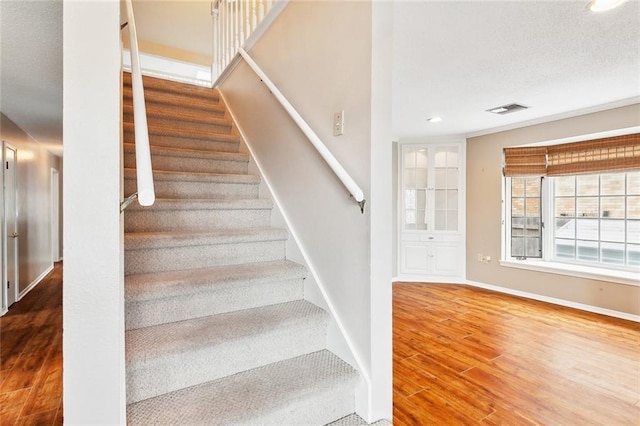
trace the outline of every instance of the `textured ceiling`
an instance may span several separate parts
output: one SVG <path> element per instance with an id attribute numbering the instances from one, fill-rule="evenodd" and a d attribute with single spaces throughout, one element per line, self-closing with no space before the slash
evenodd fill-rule
<path id="1" fill-rule="evenodd" d="M 394 25 L 393 90 L 393 128 L 396 139 L 405 140 L 456 134 L 466 135 L 610 103 L 633 103 L 640 94 L 640 1 L 631 1 L 612 11 L 596 14 L 585 11 L 587 1 L 564 0 L 560 1 L 451 1 L 399 2 L 395 4 Z M 486 109 L 514 102 L 532 107 L 527 110 L 502 116 L 486 113 Z M 444 119 L 439 123 L 427 123 L 426 118 L 438 115 Z"/>
<path id="2" fill-rule="evenodd" d="M 393 99 L 393 130 L 397 140 L 421 140 L 428 137 L 476 134 L 552 117 L 580 110 L 638 102 L 640 98 L 640 0 L 631 0 L 618 9 L 600 14 L 586 13 L 586 0 L 528 1 L 449 1 L 396 2 L 394 14 Z M 0 0 L 0 110 L 39 141 L 57 153 L 61 153 L 62 127 L 62 0 Z M 528 105 L 532 109 L 503 116 L 486 113 L 486 109 L 512 102 Z M 153 8 L 163 2 L 138 0 L 141 13 L 165 14 L 167 8 Z M 203 1 L 186 1 L 184 12 L 204 14 Z M 181 48 L 187 48 L 188 41 L 205 37 L 186 30 L 179 39 Z M 157 43 L 168 43 L 162 32 L 153 36 L 154 27 L 143 31 Z M 444 117 L 442 123 L 427 123 L 426 118 L 436 115 Z M 192 45 L 190 49 L 206 51 L 208 41 Z M 170 18 L 173 22 L 190 19 L 174 13 Z"/>
<path id="3" fill-rule="evenodd" d="M 0 110 L 20 127 L 55 154 L 62 155 L 62 96 L 63 92 L 62 53 L 62 0 L 35 1 L 31 0 L 1 0 L 0 5 Z"/>

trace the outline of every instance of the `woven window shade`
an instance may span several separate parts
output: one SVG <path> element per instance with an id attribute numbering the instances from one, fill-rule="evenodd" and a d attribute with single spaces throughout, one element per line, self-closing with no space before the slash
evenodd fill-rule
<path id="1" fill-rule="evenodd" d="M 519 176 L 545 176 L 547 166 L 546 159 L 547 147 L 513 147 L 504 149 L 504 175 L 508 177 Z"/>
<path id="2" fill-rule="evenodd" d="M 615 171 L 624 171 L 640 169 L 640 133 L 606 138 L 580 142 L 549 146 L 547 147 L 547 163 L 546 172 L 547 176 L 569 175 Z"/>

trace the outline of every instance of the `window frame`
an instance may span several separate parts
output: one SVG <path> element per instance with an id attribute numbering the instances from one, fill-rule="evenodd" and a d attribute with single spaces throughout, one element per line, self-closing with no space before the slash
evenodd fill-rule
<path id="1" fill-rule="evenodd" d="M 520 258 L 511 257 L 511 177 L 503 177 L 502 182 L 502 248 L 500 265 L 504 266 L 538 271 L 591 279 L 608 281 L 635 286 L 640 286 L 640 281 L 637 277 L 640 269 L 626 265 L 605 264 L 600 262 L 592 263 L 569 259 L 558 259 L 555 255 L 555 203 L 554 180 L 547 177 L 541 177 L 540 200 L 542 225 L 541 234 L 541 246 L 542 250 L 541 257 L 537 258 L 532 257 Z M 593 173 L 600 175 L 607 173 Z M 629 195 L 625 192 L 625 197 Z M 598 198 L 602 197 L 599 193 Z"/>

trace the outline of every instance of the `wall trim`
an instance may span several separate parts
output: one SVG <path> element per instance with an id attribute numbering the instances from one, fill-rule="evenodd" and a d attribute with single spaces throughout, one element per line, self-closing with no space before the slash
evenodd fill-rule
<path id="1" fill-rule="evenodd" d="M 19 292 L 18 299 L 16 302 L 19 301 L 25 296 L 43 280 L 54 268 L 54 264 L 52 264 L 43 272 L 24 289 L 23 291 Z"/>
<path id="2" fill-rule="evenodd" d="M 608 316 L 640 323 L 640 315 L 636 315 L 599 307 L 547 296 L 502 287 L 469 280 L 464 281 L 457 284 L 466 284 L 472 286 L 525 298 L 577 309 L 585 311 Z"/>
<path id="3" fill-rule="evenodd" d="M 195 85 L 203 87 L 212 87 L 211 74 L 211 68 L 201 65 L 145 53 L 139 53 L 142 75 L 183 83 Z M 122 68 L 124 71 L 131 72 L 131 57 L 129 49 L 122 49 Z"/>
<path id="4" fill-rule="evenodd" d="M 286 224 L 290 235 L 296 243 L 310 273 L 313 277 L 328 308 L 331 316 L 335 322 L 357 365 L 355 366 L 364 380 L 366 384 L 368 394 L 370 395 L 372 387 L 371 379 L 353 342 L 333 304 L 319 275 L 308 253 L 302 244 L 298 234 L 283 206 L 279 198 L 276 196 L 271 183 L 263 171 L 264 170 L 260 161 L 255 155 L 251 145 L 236 120 L 233 112 L 226 101 L 224 94 L 220 91 L 220 96 L 225 104 L 234 124 L 246 146 L 266 186 L 269 191 L 275 206 L 279 211 Z"/>

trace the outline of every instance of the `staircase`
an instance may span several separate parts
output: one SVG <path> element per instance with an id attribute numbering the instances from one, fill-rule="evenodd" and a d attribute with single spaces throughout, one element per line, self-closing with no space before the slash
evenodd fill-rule
<path id="1" fill-rule="evenodd" d="M 271 201 L 258 198 L 259 176 L 248 175 L 248 155 L 240 152 L 240 139 L 216 91 L 147 77 L 144 81 L 157 201 L 153 207 L 141 207 L 135 202 L 125 212 L 125 264 L 127 415 L 129 424 L 324 425 L 340 419 L 341 424 L 354 424 L 354 389 L 359 379 L 355 370 L 326 349 L 327 313 L 303 299 L 303 281 L 308 271 L 302 266 L 285 259 L 286 231 L 270 227 Z M 124 187 L 126 196 L 136 191 L 134 138 L 130 73 L 123 76 Z"/>

